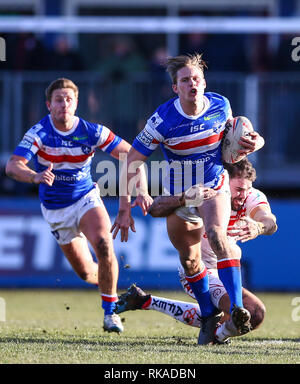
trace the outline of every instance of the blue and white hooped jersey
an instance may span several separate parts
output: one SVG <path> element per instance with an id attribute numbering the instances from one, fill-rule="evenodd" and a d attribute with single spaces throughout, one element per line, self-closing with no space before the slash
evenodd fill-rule
<path id="1" fill-rule="evenodd" d="M 215 188 L 220 184 L 220 180 L 224 170 L 222 162 L 221 149 L 221 142 L 223 135 L 226 121 L 232 117 L 231 107 L 229 101 L 225 97 L 215 93 L 204 93 L 204 108 L 200 115 L 194 116 L 186 115 L 183 111 L 178 97 L 174 98 L 159 106 L 155 112 L 148 120 L 145 127 L 134 140 L 133 147 L 145 156 L 150 156 L 159 144 L 163 150 L 164 156 L 168 163 L 168 175 L 164 181 L 164 189 L 172 194 L 179 193 L 187 189 L 192 185 L 200 183 L 208 187 Z"/>
<path id="2" fill-rule="evenodd" d="M 91 160 L 97 147 L 108 153 L 109 153 L 121 142 L 121 138 L 117 136 L 105 126 L 88 122 L 75 116 L 74 126 L 70 131 L 64 132 L 60 131 L 55 128 L 50 116 L 49 114 L 27 131 L 22 140 L 16 148 L 14 154 L 25 158 L 30 161 L 32 157 L 34 158 L 35 166 L 37 172 L 43 172 L 52 162 L 55 179 L 53 185 L 49 186 L 43 183 L 39 185 L 39 196 L 42 203 L 47 209 L 58 209 L 66 207 L 74 203 L 95 187 L 91 175 Z"/>

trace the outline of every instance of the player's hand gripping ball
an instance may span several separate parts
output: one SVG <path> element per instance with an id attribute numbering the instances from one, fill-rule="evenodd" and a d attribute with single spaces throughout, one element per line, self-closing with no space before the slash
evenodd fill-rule
<path id="1" fill-rule="evenodd" d="M 243 116 L 239 116 L 227 121 L 222 144 L 222 158 L 224 162 L 229 163 L 235 163 L 240 161 L 247 156 L 245 155 L 241 155 L 238 151 L 244 149 L 239 143 L 240 138 L 250 136 L 250 132 L 254 131 L 252 124 L 249 119 Z"/>

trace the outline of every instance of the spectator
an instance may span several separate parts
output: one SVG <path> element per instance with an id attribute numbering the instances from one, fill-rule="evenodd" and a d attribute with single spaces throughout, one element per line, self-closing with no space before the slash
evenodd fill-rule
<path id="1" fill-rule="evenodd" d="M 79 71 L 84 69 L 83 61 L 79 53 L 72 49 L 69 41 L 67 37 L 63 35 L 61 35 L 56 38 L 54 45 L 54 50 L 49 56 L 48 65 L 48 69 L 51 70 L 76 71 Z"/>
<path id="2" fill-rule="evenodd" d="M 139 54 L 133 41 L 133 40 L 123 36 L 124 37 L 118 37 L 113 41 L 112 46 L 112 53 L 96 65 L 95 69 L 99 71 L 105 75 L 110 75 L 111 80 L 116 81 L 125 80 L 130 73 L 142 72 L 146 70 L 146 65 L 143 57 Z"/>

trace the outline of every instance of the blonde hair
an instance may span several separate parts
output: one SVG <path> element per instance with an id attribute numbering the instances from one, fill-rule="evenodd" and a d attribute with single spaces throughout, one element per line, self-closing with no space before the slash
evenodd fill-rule
<path id="1" fill-rule="evenodd" d="M 181 55 L 174 57 L 169 57 L 166 62 L 166 70 L 170 76 L 173 84 L 177 84 L 177 72 L 182 68 L 188 66 L 194 66 L 199 68 L 202 72 L 204 75 L 204 69 L 208 67 L 207 66 L 205 62 L 202 58 L 203 54 L 195 53 L 193 54 Z"/>
<path id="2" fill-rule="evenodd" d="M 59 78 L 49 83 L 51 84 L 47 87 L 45 92 L 46 96 L 46 100 L 50 102 L 51 101 L 52 93 L 55 91 L 53 90 L 59 89 L 68 88 L 73 90 L 75 94 L 76 98 L 78 98 L 79 90 L 77 86 L 72 80 L 65 78 Z"/>

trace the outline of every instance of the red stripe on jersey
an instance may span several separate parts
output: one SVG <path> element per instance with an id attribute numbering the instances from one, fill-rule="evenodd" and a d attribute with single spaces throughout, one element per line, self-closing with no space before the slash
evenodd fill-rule
<path id="1" fill-rule="evenodd" d="M 189 282 L 196 282 L 200 280 L 206 276 L 207 274 L 207 270 L 205 267 L 204 270 L 201 272 L 193 276 L 185 276 L 186 280 Z"/>
<path id="2" fill-rule="evenodd" d="M 159 144 L 159 141 L 155 139 L 153 139 L 152 142 L 154 144 Z"/>
<path id="3" fill-rule="evenodd" d="M 76 156 L 68 155 L 56 155 L 58 156 L 47 154 L 46 152 L 39 150 L 37 153 L 37 155 L 48 161 L 52 162 L 53 163 L 60 163 L 64 162 L 77 163 L 85 161 L 87 158 L 93 155 L 94 151 L 89 154 L 80 155 Z"/>
<path id="4" fill-rule="evenodd" d="M 227 260 L 218 261 L 217 264 L 217 269 L 221 269 L 231 267 L 240 267 L 240 260 L 238 259 L 225 259 Z"/>
<path id="5" fill-rule="evenodd" d="M 38 149 L 39 147 L 36 141 L 34 141 L 33 145 L 35 145 Z"/>
<path id="6" fill-rule="evenodd" d="M 231 227 L 232 226 L 237 222 L 245 217 L 245 214 L 243 214 L 230 218 L 230 220 L 228 224 L 228 227 Z"/>
<path id="7" fill-rule="evenodd" d="M 108 137 L 105 142 L 98 147 L 99 148 L 101 149 L 109 144 L 114 140 L 115 136 L 115 134 L 111 131 L 110 130 Z"/>
<path id="8" fill-rule="evenodd" d="M 170 145 L 164 144 L 168 147 L 172 149 L 181 150 L 193 148 L 200 146 L 202 146 L 215 143 L 221 140 L 223 136 L 223 131 L 219 134 L 213 135 L 209 137 L 202 139 L 192 141 L 184 142 L 178 144 L 172 145 Z"/>

